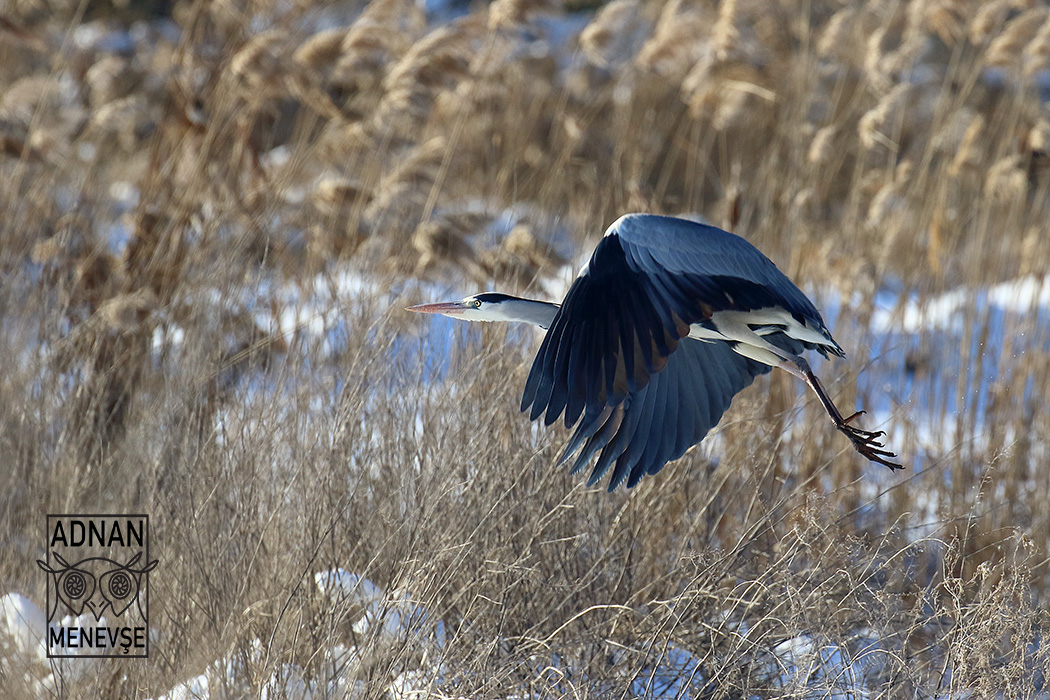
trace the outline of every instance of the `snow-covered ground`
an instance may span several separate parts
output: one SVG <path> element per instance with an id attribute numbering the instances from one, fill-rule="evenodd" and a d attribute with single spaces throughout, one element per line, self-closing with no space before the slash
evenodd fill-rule
<path id="1" fill-rule="evenodd" d="M 292 663 L 281 664 L 264 682 L 261 696 L 305 700 L 318 697 L 351 697 L 365 694 L 362 668 L 377 651 L 396 643 L 409 660 L 400 674 L 389 679 L 388 698 L 420 697 L 441 671 L 438 655 L 447 642 L 444 622 L 435 619 L 406 592 L 387 593 L 367 579 L 339 568 L 316 573 L 315 582 L 329 605 L 356 616 L 352 638 L 362 645 L 340 642 L 325 650 L 321 673 L 309 678 L 303 668 Z M 55 694 L 58 680 L 71 684 L 92 671 L 97 662 L 93 659 L 47 659 L 44 636 L 47 625 L 45 613 L 32 601 L 16 592 L 0 597 L 0 639 L 6 640 L 0 660 L 0 675 L 15 680 L 41 698 Z M 217 659 L 203 672 L 176 685 L 157 699 L 180 700 L 241 697 L 252 688 L 249 679 L 260 677 L 256 671 L 265 667 L 267 652 L 262 640 L 254 639 L 246 652 Z M 79 625 L 79 620 L 65 620 L 63 625 Z M 94 624 L 94 619 L 84 621 L 84 625 Z"/>
<path id="2" fill-rule="evenodd" d="M 89 658 L 48 658 L 44 634 L 48 629 L 47 617 L 43 610 L 32 601 L 19 593 L 12 592 L 0 597 L 0 678 L 10 679 L 11 687 L 27 688 L 38 697 L 53 697 L 63 684 L 72 684 L 91 673 L 96 665 L 96 660 Z M 67 616 L 61 620 L 61 627 L 92 627 L 98 624 L 106 626 L 106 617 L 97 622 L 92 614 L 87 614 L 76 617 Z"/>
<path id="3" fill-rule="evenodd" d="M 396 644 L 406 660 L 398 675 L 391 677 L 385 693 L 391 698 L 442 697 L 435 687 L 444 674 L 441 653 L 448 641 L 444 623 L 435 619 L 405 591 L 388 593 L 364 577 L 338 568 L 316 573 L 314 578 L 328 605 L 356 617 L 352 637 L 359 645 L 343 640 L 322 651 L 321 671 L 310 674 L 294 663 L 281 664 L 263 681 L 260 696 L 307 700 L 313 698 L 363 696 L 368 688 L 364 681 L 369 657 L 384 647 Z M 879 656 L 886 653 L 875 638 L 859 634 L 854 644 L 820 643 L 807 633 L 784 641 L 757 660 L 771 685 L 804 694 L 797 697 L 865 698 L 864 679 L 880 666 Z M 42 697 L 55 692 L 57 677 L 69 683 L 92 673 L 95 659 L 71 660 L 53 673 L 44 649 L 45 614 L 34 602 L 14 592 L 0 598 L 0 633 L 7 642 L 2 669 L 7 678 L 20 678 Z M 204 700 L 244 696 L 260 678 L 260 669 L 267 668 L 267 651 L 262 640 L 254 639 L 243 652 L 214 660 L 202 673 L 177 684 L 155 700 Z M 678 646 L 668 645 L 658 650 L 658 661 L 634 673 L 631 685 L 634 695 L 655 698 L 690 698 L 703 689 L 705 682 L 698 655 Z M 543 667 L 541 674 L 572 673 L 556 654 Z"/>
<path id="4" fill-rule="evenodd" d="M 324 650 L 321 671 L 310 674 L 294 663 L 279 664 L 262 683 L 260 696 L 306 700 L 324 697 L 363 697 L 368 688 L 364 680 L 369 657 L 385 645 L 398 644 L 407 661 L 386 687 L 387 698 L 443 697 L 437 687 L 444 673 L 440 655 L 448 640 L 443 622 L 436 620 L 406 592 L 388 594 L 368 579 L 339 568 L 316 573 L 315 582 L 330 606 L 356 614 L 352 637 L 360 646 L 343 640 Z M 886 653 L 874 635 L 862 630 L 848 643 L 821 642 L 807 633 L 785 640 L 756 659 L 758 671 L 770 685 L 795 693 L 792 697 L 835 698 L 866 698 L 865 681 L 882 667 L 882 658 Z M 45 614 L 35 603 L 14 592 L 0 598 L 0 632 L 7 641 L 2 668 L 6 678 L 19 678 L 42 697 L 54 693 L 57 677 L 69 683 L 92 673 L 95 659 L 76 660 L 52 671 L 44 649 Z M 205 700 L 243 696 L 259 683 L 261 669 L 267 668 L 267 651 L 262 640 L 254 639 L 243 652 L 214 660 L 202 673 L 178 683 L 155 700 Z M 631 688 L 634 695 L 655 698 L 690 698 L 703 690 L 706 680 L 697 653 L 673 644 L 657 650 L 657 662 L 634 672 Z M 540 669 L 540 674 L 573 674 L 556 654 Z"/>
<path id="5" fill-rule="evenodd" d="M 1050 349 L 1050 277 L 1026 277 L 983 288 L 957 289 L 923 299 L 912 293 L 884 290 L 877 294 L 868 327 L 859 331 L 870 340 L 870 353 L 858 378 L 859 395 L 864 396 L 875 423 L 881 426 L 906 421 L 913 452 L 919 461 L 915 468 L 923 468 L 927 459 L 936 459 L 960 447 L 958 421 L 964 414 L 975 427 L 974 434 L 963 435 L 965 449 L 981 448 L 987 436 L 983 435 L 996 385 L 1011 382 L 1014 369 L 1023 365 L 1026 353 L 1045 355 Z M 1023 406 L 1031 403 L 1033 387 L 1030 381 L 1013 399 Z M 903 432 L 891 437 L 891 447 L 902 449 Z"/>

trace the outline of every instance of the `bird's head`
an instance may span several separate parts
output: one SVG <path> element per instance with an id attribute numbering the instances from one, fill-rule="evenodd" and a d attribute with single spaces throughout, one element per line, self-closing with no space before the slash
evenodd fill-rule
<path id="1" fill-rule="evenodd" d="M 512 308 L 524 300 L 501 293 L 488 292 L 467 297 L 462 300 L 418 305 L 407 307 L 407 310 L 420 313 L 440 314 L 456 319 L 472 321 L 507 321 L 522 320 L 513 315 Z"/>

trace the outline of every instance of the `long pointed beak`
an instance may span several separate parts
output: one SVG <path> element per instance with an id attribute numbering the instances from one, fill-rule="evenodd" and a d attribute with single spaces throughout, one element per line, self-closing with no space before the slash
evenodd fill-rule
<path id="1" fill-rule="evenodd" d="M 406 307 L 406 310 L 421 313 L 452 315 L 462 314 L 469 306 L 460 301 L 453 302 L 447 302 L 424 304 Z"/>

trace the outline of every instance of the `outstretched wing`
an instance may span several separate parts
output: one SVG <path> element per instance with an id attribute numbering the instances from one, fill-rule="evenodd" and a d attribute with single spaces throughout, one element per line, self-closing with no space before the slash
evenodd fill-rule
<path id="1" fill-rule="evenodd" d="M 725 342 L 708 343 L 684 338 L 661 372 L 654 374 L 646 386 L 630 394 L 618 406 L 608 406 L 599 414 L 580 423 L 559 459 L 559 465 L 580 451 L 571 469 L 574 473 L 580 470 L 598 453 L 598 458 L 588 480 L 588 485 L 595 485 L 614 464 L 609 486 L 610 493 L 625 480 L 629 489 L 647 474 L 655 474 L 668 462 L 679 458 L 692 446 L 700 442 L 719 421 L 735 395 L 750 384 L 756 376 L 770 372 L 770 367 L 741 356 Z"/>
<path id="2" fill-rule="evenodd" d="M 776 307 L 822 331 L 827 331 L 819 314 L 802 292 L 767 258 L 744 239 L 717 228 L 682 219 L 634 213 L 620 218 L 610 227 L 585 268 L 569 290 L 534 360 L 522 398 L 522 411 L 530 408 L 533 421 L 541 415 L 549 426 L 564 412 L 566 426 L 571 427 L 581 418 L 589 427 L 633 394 L 644 388 L 666 365 L 693 323 L 699 323 L 722 310 L 748 311 Z"/>

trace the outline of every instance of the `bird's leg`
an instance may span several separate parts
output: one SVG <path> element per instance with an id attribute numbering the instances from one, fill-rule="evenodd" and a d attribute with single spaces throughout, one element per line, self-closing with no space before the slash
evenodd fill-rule
<path id="1" fill-rule="evenodd" d="M 871 461 L 882 464 L 893 470 L 903 468 L 901 464 L 891 461 L 896 455 L 890 451 L 878 439 L 885 435 L 884 431 L 867 431 L 853 426 L 851 422 L 864 413 L 864 411 L 858 411 L 846 418 L 842 416 L 820 381 L 804 358 L 792 355 L 779 366 L 806 382 L 813 390 L 838 430 L 850 438 L 856 451 Z"/>

